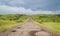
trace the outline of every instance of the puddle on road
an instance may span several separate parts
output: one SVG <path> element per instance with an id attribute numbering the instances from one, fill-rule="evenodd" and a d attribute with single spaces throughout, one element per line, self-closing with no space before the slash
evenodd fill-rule
<path id="1" fill-rule="evenodd" d="M 37 36 L 34 34 L 40 31 L 32 31 L 28 34 L 30 34 L 30 36 Z"/>
<path id="2" fill-rule="evenodd" d="M 11 32 L 16 32 L 16 30 L 12 30 Z"/>

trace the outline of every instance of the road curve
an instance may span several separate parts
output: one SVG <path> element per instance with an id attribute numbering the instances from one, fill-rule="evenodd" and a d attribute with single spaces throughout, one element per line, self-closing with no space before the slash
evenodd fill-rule
<path id="1" fill-rule="evenodd" d="M 30 18 L 27 22 L 14 28 L 10 30 L 4 32 L 0 32 L 0 36 L 53 36 L 51 34 L 43 30 L 42 29 L 42 28 L 35 23 L 34 23 Z"/>

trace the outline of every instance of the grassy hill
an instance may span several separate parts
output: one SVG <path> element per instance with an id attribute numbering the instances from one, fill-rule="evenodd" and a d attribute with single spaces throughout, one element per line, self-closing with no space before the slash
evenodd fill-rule
<path id="1" fill-rule="evenodd" d="M 15 14 L 8 14 L 6 15 L 0 15 L 0 31 L 3 31 L 13 27 L 20 24 L 17 23 L 21 23 L 26 21 L 28 17 L 27 15 Z"/>
<path id="2" fill-rule="evenodd" d="M 41 25 L 47 28 L 60 33 L 60 15 L 56 14 L 36 14 L 38 15 L 33 15 L 32 18 L 33 20 L 41 24 L 38 25 Z"/>

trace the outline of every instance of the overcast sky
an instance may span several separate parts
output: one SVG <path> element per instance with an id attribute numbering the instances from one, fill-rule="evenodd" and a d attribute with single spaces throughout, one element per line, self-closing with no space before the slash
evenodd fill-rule
<path id="1" fill-rule="evenodd" d="M 0 0 L 0 14 L 15 13 L 26 14 L 43 14 L 41 13 L 46 14 L 51 14 L 55 13 L 56 15 L 56 13 L 59 14 L 60 14 L 60 0 Z"/>

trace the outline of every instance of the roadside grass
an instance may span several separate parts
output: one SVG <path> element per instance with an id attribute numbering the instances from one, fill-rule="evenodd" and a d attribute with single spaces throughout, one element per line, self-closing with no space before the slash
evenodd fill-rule
<path id="1" fill-rule="evenodd" d="M 0 15 L 0 31 L 4 31 L 9 29 L 17 25 L 21 25 L 18 23 L 22 23 L 25 22 L 28 18 L 28 16 L 27 15 L 17 14 L 9 14 L 5 15 Z"/>
<path id="2" fill-rule="evenodd" d="M 43 26 L 56 32 L 60 33 L 60 23 L 56 23 L 50 22 L 46 22 L 42 24 Z"/>
<path id="3" fill-rule="evenodd" d="M 47 28 L 56 32 L 60 33 L 60 15 L 56 14 L 40 14 L 36 15 L 33 15 L 32 18 L 33 20 L 41 24 L 38 25 L 42 24 L 41 25 Z"/>

